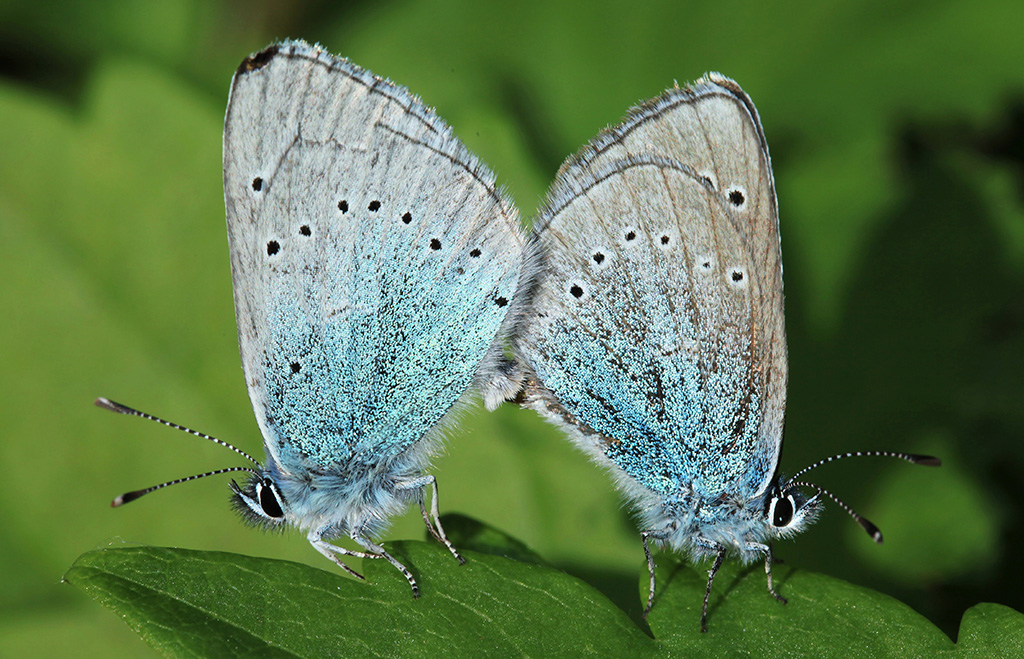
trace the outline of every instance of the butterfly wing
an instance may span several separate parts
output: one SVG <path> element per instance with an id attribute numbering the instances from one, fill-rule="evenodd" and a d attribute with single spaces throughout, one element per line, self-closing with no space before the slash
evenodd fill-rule
<path id="1" fill-rule="evenodd" d="M 530 316 L 516 348 L 537 376 L 532 405 L 568 426 L 579 443 L 601 460 L 610 462 L 646 489 L 667 496 L 689 487 L 708 498 L 730 491 L 755 496 L 766 489 L 778 463 L 785 404 L 786 365 L 781 258 L 775 195 L 768 151 L 754 106 L 735 82 L 713 74 L 690 88 L 671 90 L 633 110 L 624 122 L 600 135 L 562 167 L 538 222 L 538 241 L 547 263 L 533 294 Z"/>
<path id="2" fill-rule="evenodd" d="M 524 240 L 513 204 L 495 187 L 493 175 L 454 138 L 449 127 L 408 91 L 302 42 L 285 42 L 246 60 L 234 77 L 224 131 L 224 184 L 234 292 L 242 364 L 251 401 L 270 456 L 280 465 L 294 465 L 297 459 L 323 467 L 361 462 L 382 464 L 406 451 L 435 426 L 497 355 L 490 347 L 499 334 L 515 292 Z"/>

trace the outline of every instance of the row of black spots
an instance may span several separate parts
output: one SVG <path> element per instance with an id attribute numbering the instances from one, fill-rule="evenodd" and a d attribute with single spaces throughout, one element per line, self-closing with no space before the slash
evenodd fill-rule
<path id="1" fill-rule="evenodd" d="M 281 249 L 280 243 L 273 239 L 267 242 L 266 248 L 268 256 L 273 256 L 279 253 Z M 430 239 L 429 246 L 431 250 L 436 251 L 441 250 L 442 246 L 441 240 L 435 237 Z M 300 234 L 307 237 L 311 236 L 311 228 L 307 225 L 302 225 L 299 230 Z M 480 256 L 480 249 L 473 249 L 470 254 L 475 258 Z M 458 273 L 463 275 L 463 272 Z"/>
<path id="2" fill-rule="evenodd" d="M 593 262 L 595 266 L 602 267 L 606 266 L 610 261 L 610 256 L 605 248 L 597 248 L 591 253 L 590 258 Z M 675 244 L 673 237 L 667 231 L 657 237 L 655 244 L 663 249 L 667 249 Z M 625 242 L 633 242 L 637 237 L 636 231 L 632 229 L 627 229 L 623 235 Z"/>
<path id="3" fill-rule="evenodd" d="M 378 200 L 373 200 L 368 204 L 367 209 L 371 212 L 378 212 L 381 207 L 381 202 Z M 337 205 L 338 209 L 342 214 L 346 214 L 350 208 L 347 200 L 340 200 Z M 400 218 L 403 223 L 407 225 L 412 223 L 413 219 L 412 213 L 407 211 L 402 214 Z"/>
<path id="4" fill-rule="evenodd" d="M 257 192 L 262 192 L 264 180 L 260 177 L 255 177 L 252 182 L 252 189 Z M 371 200 L 366 208 L 371 212 L 378 212 L 382 206 L 380 200 Z M 346 214 L 350 208 L 348 201 L 344 199 L 338 201 L 337 208 L 342 214 Z M 411 213 L 407 211 L 401 217 L 401 221 L 406 224 L 410 224 L 413 218 Z"/>
<path id="5" fill-rule="evenodd" d="M 746 285 L 747 278 L 744 268 L 740 266 L 735 266 L 730 268 L 726 268 L 727 272 L 727 282 L 736 287 L 742 287 Z M 703 271 L 708 272 L 712 271 L 715 264 L 713 259 L 709 256 L 705 256 L 702 260 L 698 260 L 699 266 Z"/>
<path id="6" fill-rule="evenodd" d="M 470 257 L 476 259 L 478 258 L 483 254 L 479 248 L 475 248 L 470 251 Z M 459 275 L 464 275 L 466 271 L 464 267 L 460 265 L 455 268 L 455 272 Z M 507 299 L 503 298 L 496 298 L 496 302 L 499 300 L 505 300 L 498 306 L 505 306 L 507 303 Z M 440 246 L 440 242 L 433 238 L 432 243 L 432 248 L 434 242 L 437 241 L 438 249 Z"/>
<path id="7" fill-rule="evenodd" d="M 745 205 L 747 198 L 746 192 L 741 186 L 733 185 L 726 191 L 725 196 L 732 205 L 737 208 L 741 208 Z M 699 175 L 704 183 L 716 191 L 720 189 L 716 176 L 710 172 L 701 172 Z"/>
<path id="8" fill-rule="evenodd" d="M 267 256 L 274 256 L 281 251 L 281 245 L 279 241 L 274 239 L 272 239 L 267 242 L 266 246 Z M 312 232 L 311 228 L 308 224 L 304 224 L 299 227 L 298 232 L 302 237 L 312 237 Z"/>
<path id="9" fill-rule="evenodd" d="M 672 239 L 668 232 L 661 232 L 660 235 L 655 234 L 656 238 L 655 243 L 659 245 L 667 247 L 672 243 Z M 638 237 L 637 230 L 631 227 L 627 227 L 624 231 L 623 237 L 626 243 L 635 241 Z"/>
<path id="10" fill-rule="evenodd" d="M 343 214 L 347 214 L 350 209 L 350 206 L 347 200 L 344 199 L 337 202 L 337 209 Z M 381 202 L 378 200 L 371 200 L 367 206 L 367 210 L 371 212 L 378 212 L 381 207 Z M 409 217 L 409 221 L 411 222 L 411 215 L 407 212 L 405 215 Z"/>
<path id="11" fill-rule="evenodd" d="M 739 266 L 725 268 L 726 274 L 726 282 L 735 287 L 742 287 L 746 285 L 747 278 L 743 267 Z M 714 269 L 715 263 L 711 257 L 706 257 L 699 262 L 702 270 L 709 273 Z"/>

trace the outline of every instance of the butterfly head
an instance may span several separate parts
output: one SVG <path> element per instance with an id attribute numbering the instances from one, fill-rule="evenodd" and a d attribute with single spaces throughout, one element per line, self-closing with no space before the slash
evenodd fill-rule
<path id="1" fill-rule="evenodd" d="M 765 502 L 765 519 L 771 536 L 779 538 L 789 538 L 801 532 L 816 520 L 823 508 L 823 503 L 818 492 L 809 498 L 797 489 L 788 487 L 779 481 L 772 488 Z"/>
<path id="2" fill-rule="evenodd" d="M 772 532 L 778 537 L 785 538 L 800 532 L 806 526 L 812 523 L 823 507 L 823 495 L 831 499 L 854 519 L 876 543 L 881 544 L 884 539 L 879 528 L 829 491 L 815 484 L 799 480 L 803 474 L 822 465 L 841 459 L 853 457 L 892 457 L 923 466 L 941 466 L 941 459 L 932 456 L 886 451 L 861 451 L 836 455 L 817 462 L 799 471 L 792 477 L 784 481 L 780 478 L 770 491 L 770 495 L 766 499 L 765 508 L 766 520 Z M 806 488 L 814 490 L 815 494 L 808 499 L 798 488 Z"/>
<path id="3" fill-rule="evenodd" d="M 234 494 L 232 501 L 233 505 L 246 521 L 254 525 L 272 529 L 280 527 L 287 521 L 288 504 L 270 473 L 262 473 L 255 473 L 251 475 L 244 487 L 232 479 L 231 488 Z"/>
<path id="4" fill-rule="evenodd" d="M 188 433 L 213 442 L 237 453 L 251 462 L 251 467 L 228 467 L 169 481 L 150 487 L 125 493 L 112 500 L 112 507 L 119 507 L 152 492 L 174 485 L 224 473 L 247 472 L 249 476 L 244 487 L 232 480 L 231 487 L 234 494 L 233 503 L 245 519 L 251 523 L 268 528 L 283 528 L 285 522 L 292 518 L 286 498 L 282 494 L 278 483 L 280 479 L 273 467 L 273 463 L 264 466 L 247 453 L 222 440 L 164 420 L 105 398 L 96 399 L 97 406 L 117 413 L 141 417 Z"/>

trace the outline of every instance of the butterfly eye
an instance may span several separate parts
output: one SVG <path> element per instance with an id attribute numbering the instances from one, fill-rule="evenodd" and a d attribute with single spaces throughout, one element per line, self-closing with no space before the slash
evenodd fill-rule
<path id="1" fill-rule="evenodd" d="M 282 518 L 284 514 L 275 490 L 269 481 L 265 481 L 256 483 L 256 493 L 259 504 L 263 511 L 268 517 L 275 518 Z"/>
<path id="2" fill-rule="evenodd" d="M 784 498 L 773 498 L 768 512 L 772 526 L 779 528 L 783 528 L 787 526 L 792 522 L 795 510 L 795 503 L 792 495 L 788 495 Z"/>

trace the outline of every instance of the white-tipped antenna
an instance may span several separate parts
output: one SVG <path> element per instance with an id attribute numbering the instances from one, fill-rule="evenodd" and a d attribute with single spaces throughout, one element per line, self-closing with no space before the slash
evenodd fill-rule
<path id="1" fill-rule="evenodd" d="M 102 397 L 95 399 L 95 405 L 117 413 L 141 417 L 210 441 L 229 449 L 244 457 L 260 468 L 260 463 L 247 453 L 229 443 L 214 437 L 165 420 Z M 153 486 L 144 489 L 128 492 L 117 497 L 111 502 L 111 507 L 118 507 L 135 500 L 148 493 L 173 485 L 220 474 L 241 471 L 245 471 L 260 477 L 260 472 L 248 467 L 229 467 L 169 481 Z"/>

